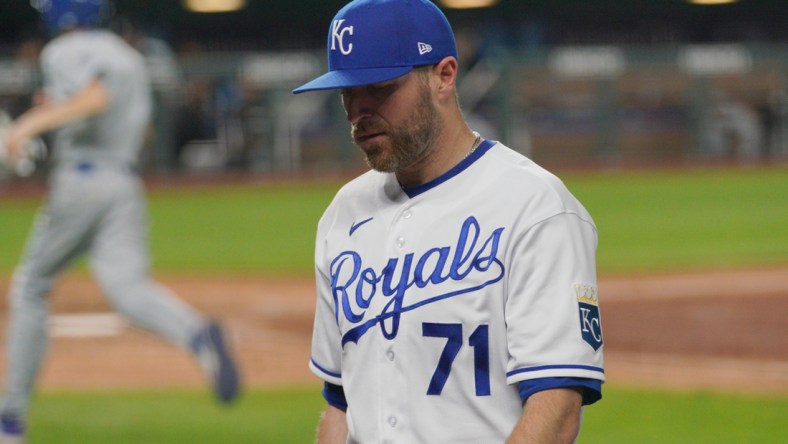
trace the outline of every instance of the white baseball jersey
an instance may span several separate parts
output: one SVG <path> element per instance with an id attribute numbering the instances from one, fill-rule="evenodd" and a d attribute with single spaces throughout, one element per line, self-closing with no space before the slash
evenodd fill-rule
<path id="1" fill-rule="evenodd" d="M 595 259 L 597 231 L 590 215 L 555 176 L 501 144 L 486 140 L 475 152 L 443 176 L 417 188 L 402 190 L 393 174 L 370 171 L 343 187 L 320 219 L 316 242 L 316 275 L 318 295 L 310 369 L 324 381 L 344 387 L 350 443 L 504 443 L 523 411 L 518 384 L 524 381 L 554 381 L 546 378 L 585 378 L 598 384 L 604 380 L 601 327 L 596 286 Z"/>

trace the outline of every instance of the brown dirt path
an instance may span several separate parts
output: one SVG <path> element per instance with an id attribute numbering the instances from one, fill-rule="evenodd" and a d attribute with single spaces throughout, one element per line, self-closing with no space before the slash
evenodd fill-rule
<path id="1" fill-rule="evenodd" d="M 768 393 L 788 396 L 788 268 L 638 277 L 607 277 L 599 279 L 608 381 L 613 384 Z M 225 321 L 237 352 L 246 384 L 255 387 L 319 383 L 307 368 L 313 307 L 313 284 L 311 280 L 280 280 L 249 278 L 204 278 L 160 277 L 161 282 L 204 312 Z M 109 388 L 194 387 L 203 383 L 202 375 L 187 355 L 151 334 L 120 323 L 117 333 L 110 336 L 55 336 L 50 345 L 50 352 L 42 372 L 40 385 L 42 389 L 69 388 Z M 58 316 L 91 313 L 112 313 L 94 283 L 86 277 L 68 275 L 59 282 L 53 293 L 53 314 Z M 5 294 L 8 284 L 7 278 L 0 278 L 0 334 L 5 335 L 6 312 Z"/>

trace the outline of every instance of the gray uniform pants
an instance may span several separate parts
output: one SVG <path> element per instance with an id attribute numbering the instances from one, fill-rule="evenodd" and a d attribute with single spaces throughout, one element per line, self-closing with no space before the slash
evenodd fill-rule
<path id="1" fill-rule="evenodd" d="M 37 216 L 22 260 L 15 272 L 9 293 L 10 313 L 7 341 L 6 391 L 0 413 L 26 416 L 29 400 L 47 344 L 47 319 L 49 308 L 48 296 L 56 276 L 78 256 L 87 252 L 92 272 L 112 306 L 133 323 L 151 331 L 184 348 L 204 323 L 202 315 L 151 280 L 147 241 L 148 227 L 144 191 L 140 180 L 128 166 L 84 164 L 59 167 L 51 176 L 48 200 Z"/>

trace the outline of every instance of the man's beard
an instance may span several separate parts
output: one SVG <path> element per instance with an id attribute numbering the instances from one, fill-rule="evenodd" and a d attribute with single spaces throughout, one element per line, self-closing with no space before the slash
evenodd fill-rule
<path id="1" fill-rule="evenodd" d="M 441 121 L 437 111 L 431 100 L 429 88 L 425 85 L 420 89 L 419 100 L 412 116 L 401 124 L 395 127 L 376 127 L 374 123 L 367 125 L 361 124 L 353 130 L 362 129 L 374 132 L 385 129 L 389 140 L 374 144 L 368 145 L 362 150 L 365 154 L 367 163 L 371 168 L 381 172 L 397 172 L 409 167 L 424 158 L 426 154 L 434 145 L 440 129 Z"/>

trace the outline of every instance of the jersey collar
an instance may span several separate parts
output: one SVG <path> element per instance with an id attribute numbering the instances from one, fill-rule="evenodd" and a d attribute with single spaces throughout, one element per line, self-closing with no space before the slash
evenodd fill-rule
<path id="1" fill-rule="evenodd" d="M 426 183 L 411 187 L 402 187 L 402 189 L 409 198 L 413 198 L 439 185 L 456 176 L 466 169 L 478 159 L 484 155 L 489 149 L 498 142 L 485 139 L 473 152 L 460 162 L 442 175 Z"/>

